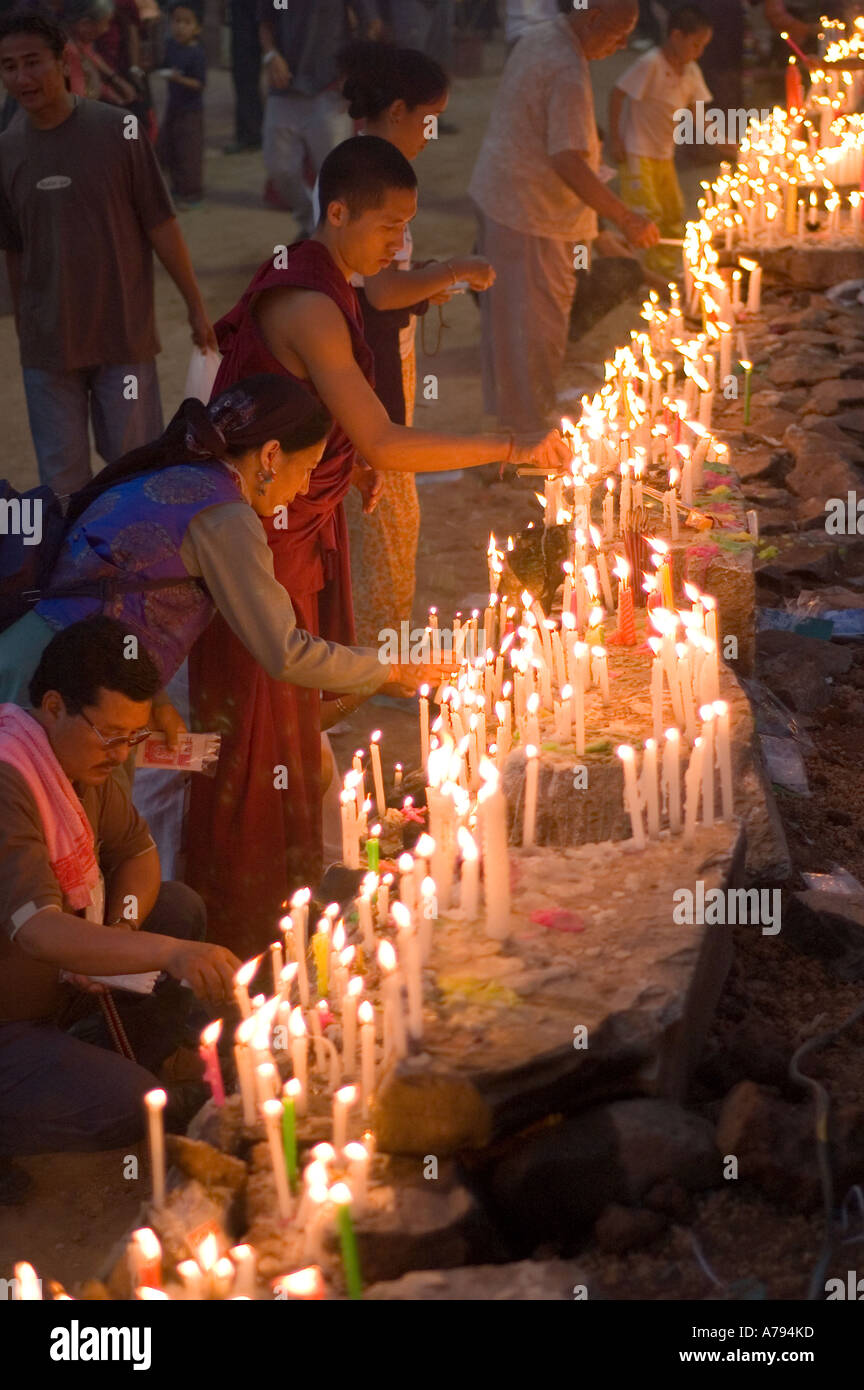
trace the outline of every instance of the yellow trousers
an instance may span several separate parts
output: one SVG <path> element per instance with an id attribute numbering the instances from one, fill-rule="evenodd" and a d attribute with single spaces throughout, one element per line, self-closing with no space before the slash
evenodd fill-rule
<path id="1" fill-rule="evenodd" d="M 663 237 L 680 238 L 684 233 L 684 200 L 678 181 L 673 159 L 657 159 L 639 156 L 630 156 L 619 167 L 622 200 L 631 208 L 645 215 L 657 224 Z M 645 266 L 658 273 L 672 277 L 680 272 L 681 252 L 673 247 L 656 247 L 645 253 Z"/>

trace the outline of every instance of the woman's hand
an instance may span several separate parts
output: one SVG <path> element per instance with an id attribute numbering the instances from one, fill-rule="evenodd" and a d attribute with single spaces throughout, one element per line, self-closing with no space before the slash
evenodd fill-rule
<path id="1" fill-rule="evenodd" d="M 450 667 L 443 664 L 419 663 L 403 663 L 391 665 L 391 674 L 387 681 L 380 687 L 378 692 L 400 697 L 410 697 L 416 694 L 420 686 L 425 684 L 434 689 L 443 682 Z"/>
<path id="2" fill-rule="evenodd" d="M 154 730 L 165 734 L 169 748 L 176 749 L 179 738 L 182 734 L 188 733 L 188 729 L 180 714 L 169 701 L 162 703 L 154 703 L 151 710 L 150 725 Z"/>
<path id="3" fill-rule="evenodd" d="M 571 448 L 559 430 L 552 430 L 544 435 L 515 435 L 511 456 L 508 462 L 519 464 L 533 463 L 548 473 L 556 475 L 569 472 L 573 462 L 573 454 Z"/>

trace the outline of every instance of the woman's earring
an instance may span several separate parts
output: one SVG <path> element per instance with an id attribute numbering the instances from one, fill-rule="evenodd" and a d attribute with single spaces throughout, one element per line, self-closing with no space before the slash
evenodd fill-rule
<path id="1" fill-rule="evenodd" d="M 275 479 L 275 473 L 271 470 L 265 473 L 260 467 L 256 474 L 257 484 L 256 493 L 260 496 L 264 496 L 270 484 Z"/>

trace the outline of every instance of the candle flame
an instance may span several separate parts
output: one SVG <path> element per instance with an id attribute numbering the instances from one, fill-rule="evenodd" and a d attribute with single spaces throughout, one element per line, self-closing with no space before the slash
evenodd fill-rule
<path id="1" fill-rule="evenodd" d="M 366 1000 L 358 1006 L 358 1019 L 361 1024 L 367 1025 L 374 1022 L 374 1010 L 370 1001 Z"/>
<path id="2" fill-rule="evenodd" d="M 297 1006 L 291 1012 L 289 1020 L 289 1031 L 294 1039 L 303 1039 L 307 1034 L 307 1030 L 301 1007 Z"/>
<path id="3" fill-rule="evenodd" d="M 262 954 L 243 964 L 237 971 L 234 976 L 235 986 L 247 987 L 257 972 L 262 956 Z"/>
<path id="4" fill-rule="evenodd" d="M 201 1042 L 203 1047 L 208 1048 L 212 1048 L 218 1042 L 222 1029 L 222 1019 L 217 1019 L 205 1027 L 201 1034 Z"/>
<path id="5" fill-rule="evenodd" d="M 396 969 L 397 961 L 395 949 L 390 942 L 385 940 L 379 943 L 377 953 L 378 962 L 382 970 L 389 973 Z"/>

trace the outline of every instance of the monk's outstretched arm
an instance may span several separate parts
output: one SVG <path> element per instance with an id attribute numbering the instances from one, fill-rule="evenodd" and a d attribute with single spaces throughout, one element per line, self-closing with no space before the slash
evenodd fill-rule
<path id="1" fill-rule="evenodd" d="M 533 459 L 553 473 L 567 470 L 573 460 L 570 450 L 558 433 L 515 438 L 510 432 L 472 435 L 457 435 L 417 430 L 394 424 L 356 363 L 345 318 L 329 297 L 315 292 L 270 291 L 257 310 L 260 327 L 274 354 L 292 370 L 297 357 L 302 361 L 321 398 L 367 462 L 379 470 L 419 472 L 459 469 L 500 461 L 525 462 Z"/>

